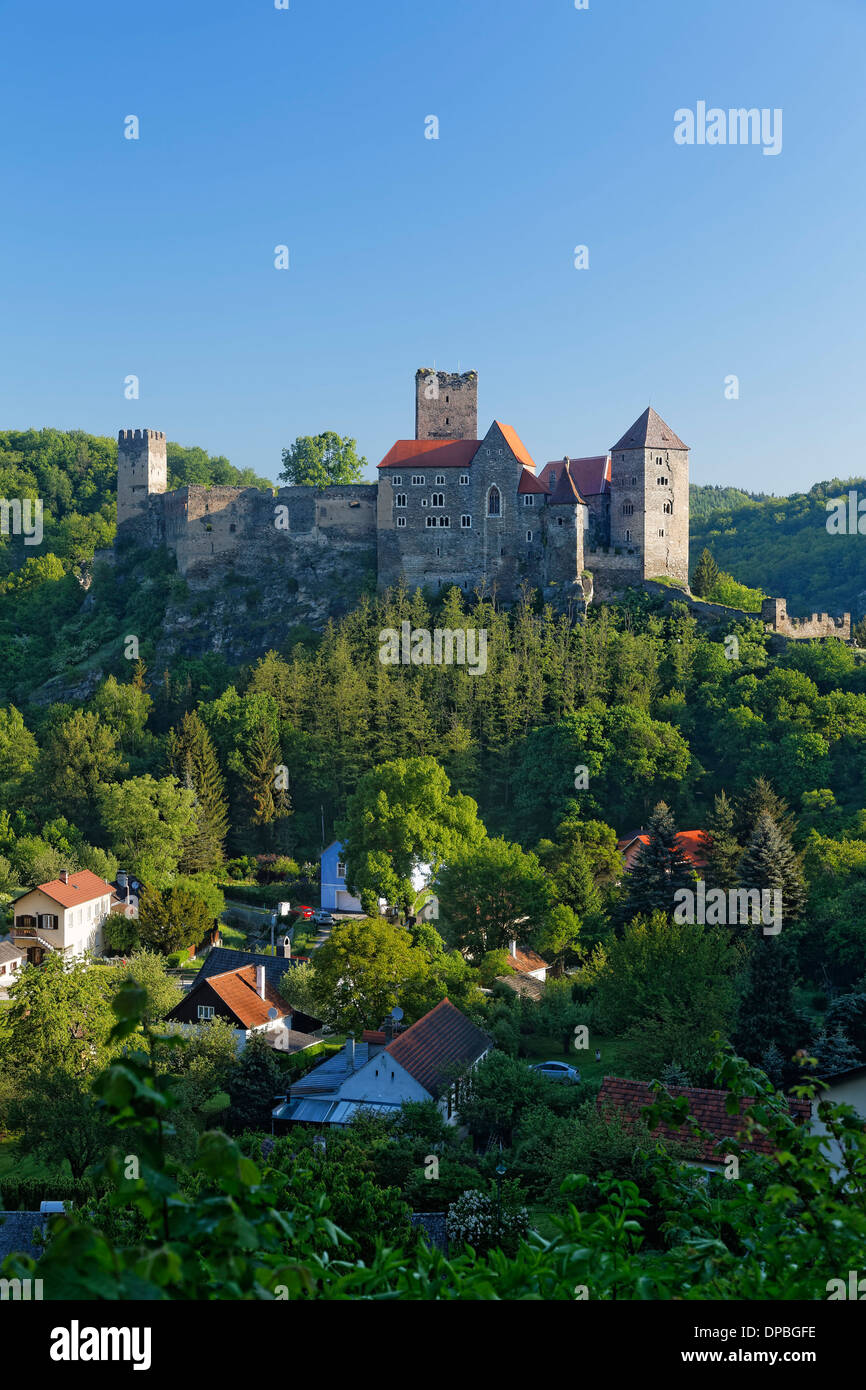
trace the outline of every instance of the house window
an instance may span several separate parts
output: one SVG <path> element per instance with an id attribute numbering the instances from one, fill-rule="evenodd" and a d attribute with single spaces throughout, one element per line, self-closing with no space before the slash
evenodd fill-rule
<path id="1" fill-rule="evenodd" d="M 407 504 L 407 498 L 406 494 L 400 493 L 395 494 L 395 508 L 405 508 Z"/>
<path id="2" fill-rule="evenodd" d="M 412 475 L 411 481 L 413 486 L 423 486 L 425 482 L 425 475 Z"/>
<path id="3" fill-rule="evenodd" d="M 338 861 L 337 868 L 337 876 L 340 878 L 346 878 L 346 867 L 344 863 Z"/>
<path id="4" fill-rule="evenodd" d="M 531 530 L 527 530 L 526 534 L 526 538 L 527 542 L 531 542 L 533 537 L 533 533 Z"/>
<path id="5" fill-rule="evenodd" d="M 435 485 L 445 485 L 445 476 L 441 474 L 437 474 L 435 477 Z"/>
<path id="6" fill-rule="evenodd" d="M 197 1006 L 197 1014 L 199 1021 L 207 1021 L 212 1019 L 214 1015 L 214 1006 L 200 1005 Z"/>
<path id="7" fill-rule="evenodd" d="M 438 523 L 440 527 L 450 528 L 450 516 L 440 516 L 438 519 Z"/>
<path id="8" fill-rule="evenodd" d="M 402 475 L 394 475 L 392 478 L 392 483 L 394 486 L 398 486 L 402 485 Z"/>
<path id="9" fill-rule="evenodd" d="M 523 501 L 525 507 L 530 507 L 534 506 L 534 494 L 524 494 Z"/>
<path id="10" fill-rule="evenodd" d="M 462 473 L 459 479 L 460 485 L 468 485 L 470 481 L 470 477 L 468 473 Z"/>
<path id="11" fill-rule="evenodd" d="M 433 493 L 432 496 L 431 503 L 434 508 L 444 507 L 445 503 L 444 493 Z"/>
<path id="12" fill-rule="evenodd" d="M 405 528 L 406 524 L 406 518 L 402 516 L 397 518 L 397 523 L 396 523 L 398 527 Z"/>
<path id="13" fill-rule="evenodd" d="M 489 489 L 488 498 L 487 515 L 499 517 L 501 514 L 501 496 L 498 488 L 494 485 Z"/>
<path id="14" fill-rule="evenodd" d="M 470 529 L 472 524 L 472 519 L 470 514 L 461 514 L 461 529 Z"/>

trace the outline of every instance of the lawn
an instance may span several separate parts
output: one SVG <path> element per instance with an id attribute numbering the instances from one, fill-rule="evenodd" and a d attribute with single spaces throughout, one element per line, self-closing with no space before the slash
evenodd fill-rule
<path id="1" fill-rule="evenodd" d="M 623 1075 L 628 1074 L 619 1057 L 619 1044 L 617 1039 L 590 1032 L 588 1049 L 578 1051 L 571 1047 L 568 1056 L 563 1051 L 560 1037 L 538 1034 L 521 1037 L 521 1045 L 525 1049 L 527 1060 L 532 1063 L 549 1060 L 566 1061 L 580 1070 L 582 1080 L 601 1083 L 605 1075 Z M 601 1062 L 595 1062 L 595 1049 L 601 1051 Z"/>

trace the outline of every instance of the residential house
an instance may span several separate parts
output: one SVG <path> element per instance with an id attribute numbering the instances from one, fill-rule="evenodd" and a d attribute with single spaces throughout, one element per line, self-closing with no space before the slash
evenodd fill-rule
<path id="1" fill-rule="evenodd" d="M 137 919 L 139 915 L 139 898 L 142 885 L 136 877 L 124 871 L 118 871 L 116 879 L 112 884 L 114 891 L 112 903 L 112 911 L 120 913 L 131 919 Z"/>
<path id="2" fill-rule="evenodd" d="M 360 900 L 349 892 L 346 886 L 346 866 L 343 858 L 344 842 L 334 840 L 320 855 L 321 879 L 321 908 L 326 911 L 355 912 L 361 913 L 363 909 Z"/>
<path id="3" fill-rule="evenodd" d="M 0 944 L 0 998 L 6 998 L 5 991 L 17 980 L 21 967 L 26 958 L 22 951 L 10 942 L 5 941 Z"/>
<path id="4" fill-rule="evenodd" d="M 253 1032 L 264 1034 L 267 1042 L 278 1051 L 293 1053 L 313 1045 L 317 1040 L 313 1035 L 321 1029 L 321 1021 L 293 1009 L 268 977 L 265 966 L 249 964 L 201 978 L 201 972 L 186 995 L 167 1015 L 165 1019 L 191 1027 L 219 1017 L 228 1020 L 235 1030 L 238 1050 L 242 1051 Z"/>
<path id="5" fill-rule="evenodd" d="M 861 1065 L 830 1076 L 812 1105 L 811 1133 L 827 1137 L 821 1148 L 835 1169 L 840 1170 L 845 1167 L 842 1148 L 834 1137 L 828 1133 L 826 1126 L 817 1114 L 820 1102 L 851 1106 L 866 1126 L 866 1065 Z"/>
<path id="6" fill-rule="evenodd" d="M 74 873 L 62 871 L 59 878 L 27 891 L 14 902 L 14 923 L 11 933 L 13 945 L 32 963 L 40 964 L 48 952 L 57 952 L 67 959 L 81 958 L 87 952 L 100 956 L 103 950 L 103 924 L 110 911 L 114 894 L 113 886 L 90 871 L 84 870 Z"/>
<path id="7" fill-rule="evenodd" d="M 684 857 L 699 871 L 706 867 L 706 853 L 703 843 L 703 832 L 699 830 L 680 831 L 676 837 L 676 842 Z M 649 845 L 649 835 L 641 832 L 628 835 L 618 841 L 617 847 L 623 857 L 626 872 L 630 872 L 642 847 Z"/>
<path id="8" fill-rule="evenodd" d="M 300 1123 L 347 1125 L 361 1109 L 372 1113 L 393 1114 L 407 1101 L 434 1101 L 449 1124 L 458 1121 L 458 1084 L 455 1080 L 456 1071 L 477 1065 L 493 1045 L 490 1038 L 446 998 L 428 1013 L 389 1042 L 386 1033 L 365 1033 L 360 1042 L 350 1039 L 342 1051 L 308 1073 L 292 1086 L 289 1098 L 273 1110 L 274 1124 Z"/>
<path id="9" fill-rule="evenodd" d="M 732 1141 L 737 1141 L 744 1151 L 769 1155 L 773 1152 L 772 1143 L 765 1135 L 755 1132 L 749 1127 L 748 1112 L 758 1102 L 756 1097 L 743 1097 L 738 1114 L 728 1114 L 726 1107 L 729 1092 L 717 1089 L 669 1086 L 665 1089 L 673 1098 L 686 1097 L 690 1113 L 697 1125 L 710 1136 L 702 1140 L 693 1135 L 691 1124 L 674 1129 L 664 1123 L 652 1130 L 653 1137 L 694 1145 L 694 1155 L 687 1162 L 713 1171 L 724 1163 Z M 597 1101 L 599 1113 L 606 1116 L 617 1115 L 627 1123 L 638 1123 L 644 1110 L 655 1103 L 655 1095 L 648 1083 L 615 1077 L 605 1077 Z M 808 1123 L 811 1113 L 810 1101 L 788 1098 L 789 1113 L 797 1124 Z"/>

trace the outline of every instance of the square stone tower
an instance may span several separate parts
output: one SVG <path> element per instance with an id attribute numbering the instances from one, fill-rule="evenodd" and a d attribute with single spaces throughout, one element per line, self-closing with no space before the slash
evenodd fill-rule
<path id="1" fill-rule="evenodd" d="M 148 516 L 148 500 L 151 495 L 165 493 L 167 486 L 167 447 L 165 433 L 147 429 L 118 431 L 118 448 L 117 520 L 118 528 L 125 526 L 128 530 L 130 523 L 145 524 Z"/>
<path id="2" fill-rule="evenodd" d="M 610 542 L 613 547 L 636 549 L 641 559 L 643 578 L 669 576 L 687 584 L 689 576 L 689 449 L 652 408 L 648 408 L 611 450 Z"/>
<path id="3" fill-rule="evenodd" d="M 478 439 L 477 373 L 473 371 L 461 375 L 420 368 L 416 373 L 416 440 L 431 440 Z"/>

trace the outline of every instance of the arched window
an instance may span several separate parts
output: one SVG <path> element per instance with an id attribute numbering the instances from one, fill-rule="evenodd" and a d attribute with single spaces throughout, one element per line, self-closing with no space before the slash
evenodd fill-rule
<path id="1" fill-rule="evenodd" d="M 494 485 L 489 489 L 487 512 L 488 516 L 495 516 L 497 517 L 501 515 L 501 496 L 498 488 Z"/>

